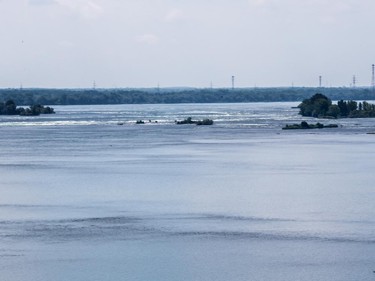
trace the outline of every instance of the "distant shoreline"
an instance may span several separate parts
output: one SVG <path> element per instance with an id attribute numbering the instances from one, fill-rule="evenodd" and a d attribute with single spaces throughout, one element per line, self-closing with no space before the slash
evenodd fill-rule
<path id="1" fill-rule="evenodd" d="M 58 89 L 36 88 L 12 89 L 0 89 L 0 102 L 12 99 L 18 104 L 25 106 L 33 104 L 60 105 L 87 105 L 110 104 L 166 104 L 189 103 L 235 103 L 258 102 L 299 102 L 310 97 L 316 93 L 321 93 L 333 100 L 375 100 L 375 91 L 370 87 L 359 87 L 355 88 L 343 87 L 332 87 L 328 88 L 310 87 L 287 87 L 253 88 L 237 88 L 233 89 L 223 88 L 192 88 L 184 87 L 182 88 L 123 88 L 119 89 L 115 88 L 111 89 Z"/>

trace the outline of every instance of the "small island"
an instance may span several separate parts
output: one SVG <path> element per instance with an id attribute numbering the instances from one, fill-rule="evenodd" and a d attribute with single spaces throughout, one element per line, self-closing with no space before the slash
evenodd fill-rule
<path id="1" fill-rule="evenodd" d="M 309 124 L 305 121 L 303 121 L 299 124 L 286 125 L 286 126 L 281 129 L 285 130 L 289 130 L 302 129 L 314 129 L 331 128 L 337 128 L 338 126 L 339 125 L 335 124 L 324 125 L 320 123 L 313 124 Z"/>
<path id="2" fill-rule="evenodd" d="M 176 124 L 180 125 L 184 124 L 188 124 L 205 125 L 213 125 L 214 121 L 210 119 L 196 120 L 192 120 L 191 116 L 190 118 L 189 116 L 188 118 L 181 121 L 175 121 Z"/>
<path id="3" fill-rule="evenodd" d="M 17 106 L 13 100 L 9 100 L 5 102 L 0 102 L 0 115 L 9 115 L 30 116 L 37 116 L 41 114 L 53 114 L 55 113 L 53 108 L 46 106 L 48 107 L 46 107 L 42 105 L 32 105 L 28 108 L 18 107 Z"/>
<path id="4" fill-rule="evenodd" d="M 329 119 L 348 118 L 371 118 L 375 117 L 375 105 L 369 103 L 365 101 L 361 102 L 357 102 L 352 100 L 348 101 L 341 100 L 336 103 L 338 104 L 332 104 L 331 100 L 323 94 L 318 93 L 308 99 L 305 99 L 298 107 L 300 110 L 299 114 L 303 116 L 310 117 L 325 118 Z"/>

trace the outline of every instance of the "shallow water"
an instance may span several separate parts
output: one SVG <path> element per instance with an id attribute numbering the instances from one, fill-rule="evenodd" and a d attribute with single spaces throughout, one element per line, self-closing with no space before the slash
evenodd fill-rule
<path id="1" fill-rule="evenodd" d="M 374 174 L 375 135 L 367 134 L 375 131 L 374 121 L 370 119 L 350 120 L 315 120 L 298 116 L 294 103 L 260 103 L 256 104 L 216 104 L 79 106 L 54 107 L 58 114 L 38 117 L 0 117 L 0 280 L 254 280 L 374 280 L 375 261 Z M 336 129 L 283 131 L 281 126 L 302 121 L 337 123 L 341 126 Z M 190 117 L 197 119 L 210 118 L 216 121 L 213 126 L 174 125 L 174 121 Z M 146 120 L 146 125 L 135 125 L 135 120 Z"/>

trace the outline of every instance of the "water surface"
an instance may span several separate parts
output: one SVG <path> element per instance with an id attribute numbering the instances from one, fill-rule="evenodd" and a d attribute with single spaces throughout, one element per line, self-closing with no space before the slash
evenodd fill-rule
<path id="1" fill-rule="evenodd" d="M 374 120 L 368 119 L 317 120 L 299 117 L 294 103 L 258 103 L 250 104 L 123 105 L 55 107 L 57 114 L 37 117 L 0 116 L 0 275 L 2 280 L 278 280 L 374 280 L 375 261 L 374 174 L 375 134 Z M 282 131 L 284 124 L 298 123 L 303 120 L 310 122 L 339 123 L 338 129 Z M 212 126 L 177 125 L 173 122 L 190 116 L 194 119 L 212 118 L 216 123 Z M 136 120 L 145 120 L 145 125 L 135 125 Z"/>

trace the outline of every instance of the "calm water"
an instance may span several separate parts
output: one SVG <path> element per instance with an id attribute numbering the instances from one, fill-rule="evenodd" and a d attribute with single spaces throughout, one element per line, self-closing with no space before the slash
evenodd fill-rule
<path id="1" fill-rule="evenodd" d="M 298 116 L 295 103 L 258 103 L 253 104 L 133 105 L 54 107 L 58 114 L 38 117 L 0 117 L 0 280 L 8 281 L 177 280 L 305 280 L 322 281 L 375 280 L 375 134 L 375 119 L 318 121 L 325 123 L 338 123 L 341 127 L 334 129 L 299 131 L 281 131 L 282 126 L 303 120 L 316 121 Z M 216 123 L 212 126 L 175 125 L 174 121 L 190 117 L 194 119 L 212 118 Z M 146 120 L 145 125 L 136 125 L 135 120 Z"/>

